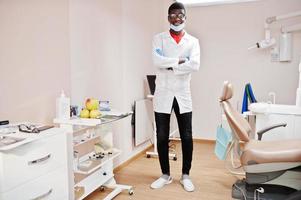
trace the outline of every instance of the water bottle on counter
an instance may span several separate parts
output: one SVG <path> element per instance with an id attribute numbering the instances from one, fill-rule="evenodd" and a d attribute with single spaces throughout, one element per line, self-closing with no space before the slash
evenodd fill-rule
<path id="1" fill-rule="evenodd" d="M 70 98 L 66 97 L 66 96 L 63 90 L 62 91 L 60 97 L 59 96 L 56 100 L 56 118 L 59 119 L 70 119 Z"/>

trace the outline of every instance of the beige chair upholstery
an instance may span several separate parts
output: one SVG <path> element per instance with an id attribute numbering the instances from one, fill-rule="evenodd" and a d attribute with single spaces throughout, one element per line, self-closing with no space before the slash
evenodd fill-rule
<path id="1" fill-rule="evenodd" d="M 220 97 L 221 105 L 224 111 L 228 122 L 230 126 L 234 133 L 237 140 L 240 141 L 248 142 L 249 140 L 249 135 L 251 131 L 251 128 L 247 121 L 242 117 L 240 113 L 239 113 L 233 108 L 228 100 L 232 98 L 233 94 L 233 89 L 231 84 L 225 81 L 223 89 L 222 96 Z"/>
<path id="2" fill-rule="evenodd" d="M 269 163 L 292 162 L 301 162 L 301 141 L 299 140 L 272 141 L 264 141 L 250 140 L 246 145 L 243 151 L 243 153 L 241 157 L 241 161 L 242 165 L 249 165 L 259 163 Z"/>
<path id="3" fill-rule="evenodd" d="M 220 97 L 220 101 L 226 101 L 232 98 L 233 94 L 233 88 L 231 84 L 229 82 L 225 81 L 224 84 L 224 86 L 222 92 L 222 96 Z"/>
<path id="4" fill-rule="evenodd" d="M 244 142 L 245 144 L 240 157 L 241 162 L 242 166 L 247 166 L 259 164 L 274 163 L 301 163 L 301 140 L 270 141 L 264 141 L 250 140 L 248 136 L 251 132 L 251 128 L 246 119 L 237 111 L 232 107 L 229 101 L 232 97 L 233 93 L 233 89 L 231 84 L 225 81 L 222 94 L 220 98 L 220 102 L 226 116 L 228 122 L 237 141 Z"/>

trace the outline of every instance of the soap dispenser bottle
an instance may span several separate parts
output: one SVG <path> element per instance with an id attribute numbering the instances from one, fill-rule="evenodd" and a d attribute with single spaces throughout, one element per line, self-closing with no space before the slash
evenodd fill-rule
<path id="1" fill-rule="evenodd" d="M 56 118 L 59 119 L 70 119 L 70 98 L 66 97 L 66 96 L 63 90 L 62 91 L 60 97 L 59 96 L 56 100 Z"/>

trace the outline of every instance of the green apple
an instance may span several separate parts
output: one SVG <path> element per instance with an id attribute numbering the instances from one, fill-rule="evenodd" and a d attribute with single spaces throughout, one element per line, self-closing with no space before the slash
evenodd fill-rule
<path id="1" fill-rule="evenodd" d="M 82 109 L 80 113 L 80 118 L 89 118 L 90 114 L 89 110 L 85 109 Z"/>
<path id="2" fill-rule="evenodd" d="M 89 98 L 88 98 L 85 103 L 86 107 L 86 109 L 91 110 L 89 111 L 94 110 L 98 110 L 99 106 L 99 101 L 97 99 Z"/>
<path id="3" fill-rule="evenodd" d="M 100 118 L 101 114 L 99 110 L 94 110 L 90 111 L 90 118 Z"/>

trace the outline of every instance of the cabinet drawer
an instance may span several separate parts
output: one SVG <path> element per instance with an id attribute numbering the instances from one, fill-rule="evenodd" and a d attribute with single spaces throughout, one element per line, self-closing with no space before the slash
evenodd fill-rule
<path id="1" fill-rule="evenodd" d="M 111 176 L 109 175 L 113 175 L 113 161 L 112 161 L 110 162 L 109 162 L 102 167 L 102 169 L 105 174 Z"/>
<path id="2" fill-rule="evenodd" d="M 4 153 L 0 153 L 0 164 L 2 165 L 2 169 L 0 169 L 0 192 L 4 192 L 29 181 L 45 174 L 48 172 L 52 171 L 61 166 L 67 166 L 67 157 L 66 138 L 66 134 L 55 134 L 55 135 L 32 142 L 19 147 L 13 150 Z"/>
<path id="3" fill-rule="evenodd" d="M 105 180 L 107 180 L 107 177 L 112 177 L 113 175 L 113 162 L 111 161 L 109 162 L 91 174 L 87 175 L 76 173 L 75 174 L 74 180 L 76 185 L 80 186 L 84 186 L 86 183 L 97 182 L 98 185 L 100 181 L 102 186 L 102 184 L 106 183 L 102 181 Z"/>
<path id="4" fill-rule="evenodd" d="M 60 168 L 47 174 L 27 183 L 20 186 L 14 189 L 9 191 L 2 194 L 0 192 L 0 199 L 3 200 L 42 200 L 40 199 L 47 200 L 68 200 L 68 175 L 66 166 Z"/>

